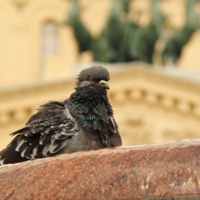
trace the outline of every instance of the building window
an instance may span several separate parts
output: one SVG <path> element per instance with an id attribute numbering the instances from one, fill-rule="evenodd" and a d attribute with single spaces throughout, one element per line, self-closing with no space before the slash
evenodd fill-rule
<path id="1" fill-rule="evenodd" d="M 58 26 L 55 22 L 49 21 L 44 23 L 42 29 L 42 54 L 45 56 L 49 56 L 56 55 L 58 52 Z"/>

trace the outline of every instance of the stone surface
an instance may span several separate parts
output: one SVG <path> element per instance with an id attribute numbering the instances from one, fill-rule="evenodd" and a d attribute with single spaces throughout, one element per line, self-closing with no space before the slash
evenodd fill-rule
<path id="1" fill-rule="evenodd" d="M 16 164 L 0 166 L 0 199 L 88 199 L 145 199 L 143 198 L 154 199 L 164 197 L 171 199 L 170 197 L 180 196 L 186 196 L 181 198 L 177 197 L 177 199 L 188 199 L 188 196 L 196 195 L 195 199 L 199 199 L 200 191 L 200 140 L 190 140 L 186 141 L 180 141 L 157 145 L 147 145 L 132 147 L 123 147 L 67 154 Z"/>

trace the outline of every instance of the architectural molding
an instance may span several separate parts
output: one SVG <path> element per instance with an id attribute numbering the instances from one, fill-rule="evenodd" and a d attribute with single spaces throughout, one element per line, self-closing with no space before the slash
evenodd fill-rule
<path id="1" fill-rule="evenodd" d="M 113 89 L 109 92 L 109 96 L 111 100 L 114 104 L 119 105 L 123 104 L 128 101 L 134 103 L 143 103 L 151 107 L 156 106 L 161 108 L 166 111 L 175 111 L 181 115 L 190 115 L 196 117 L 200 119 L 200 85 L 196 83 L 189 82 L 185 80 L 180 79 L 171 77 L 165 74 L 155 73 L 155 71 L 147 68 L 133 67 L 134 68 L 125 69 L 118 71 L 112 73 L 112 79 Z M 39 94 L 52 93 L 52 91 L 61 90 L 65 90 L 70 85 L 72 86 L 69 91 L 73 91 L 73 79 L 59 82 L 52 82 L 44 84 L 37 84 L 33 86 L 29 86 L 22 88 L 16 88 L 9 90 L 0 90 L 0 101 L 2 104 L 10 99 L 17 99 L 22 97 L 27 98 L 38 95 Z M 120 83 L 123 82 L 121 85 L 120 91 L 116 89 L 115 82 L 119 77 L 124 77 L 120 79 Z M 142 85 L 138 84 L 138 81 L 143 81 L 148 80 L 146 85 Z M 130 78 L 133 86 L 130 88 L 129 84 L 125 85 L 128 83 Z M 187 98 L 183 98 L 180 94 L 180 92 L 183 92 L 183 96 L 187 95 Z M 148 84 L 155 85 L 152 87 Z M 166 89 L 169 89 L 167 94 Z M 157 88 L 154 86 L 158 86 Z"/>
<path id="2" fill-rule="evenodd" d="M 111 89 L 108 94 L 110 100 L 115 112 L 116 121 L 117 121 L 124 141 L 124 145 L 148 143 L 154 143 L 165 142 L 170 140 L 183 139 L 198 137 L 200 125 L 200 84 L 167 75 L 151 68 L 139 66 L 136 63 L 136 66 L 128 67 L 123 67 L 115 70 L 111 70 L 111 79 L 110 83 Z M 14 124 L 16 128 L 20 128 L 41 104 L 45 103 L 50 100 L 62 100 L 67 99 L 74 90 L 75 81 L 74 77 L 67 80 L 62 80 L 55 82 L 45 82 L 27 86 L 23 88 L 15 88 L 8 90 L 0 91 L 0 129 L 3 128 L 5 130 Z M 13 125 L 13 131 L 15 130 Z M 5 132 L 3 134 L 9 134 Z"/>

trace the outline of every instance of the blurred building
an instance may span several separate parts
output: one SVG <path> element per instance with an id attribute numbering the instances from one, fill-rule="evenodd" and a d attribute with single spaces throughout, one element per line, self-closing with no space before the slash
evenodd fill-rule
<path id="1" fill-rule="evenodd" d="M 73 91 L 76 76 L 81 67 L 76 66 L 90 66 L 93 60 L 93 56 L 91 52 L 84 52 L 80 54 L 78 51 L 78 45 L 73 32 L 72 28 L 64 23 L 73 3 L 68 0 L 1 0 L 0 3 L 0 150 L 7 145 L 11 138 L 8 134 L 23 126 L 30 116 L 42 104 L 50 100 L 65 100 Z M 169 72 L 163 69 L 154 69 L 139 63 L 133 64 L 120 64 L 116 65 L 102 64 L 108 66 L 111 72 L 111 90 L 109 94 L 121 132 L 123 137 L 124 145 L 133 145 L 147 143 L 158 143 L 172 140 L 198 137 L 200 114 L 199 99 L 200 101 L 200 87 L 198 80 L 191 82 L 196 74 L 186 72 L 187 76 L 180 69 L 184 68 L 189 69 L 193 68 L 200 69 L 200 58 L 198 54 L 200 46 L 200 32 L 196 31 L 185 47 L 181 56 L 178 62 L 178 68 Z M 98 37 L 103 29 L 112 7 L 112 0 L 101 0 L 97 1 L 89 0 L 80 0 L 81 8 L 81 19 L 90 32 L 93 37 Z M 184 26 L 186 0 L 169 0 L 167 1 L 161 1 L 161 8 L 169 17 L 168 25 L 175 29 L 179 29 Z M 139 14 L 132 17 L 142 26 L 148 24 L 150 4 L 150 0 L 133 0 L 131 6 L 132 14 Z M 155 46 L 158 56 L 163 47 L 163 41 L 157 41 Z M 155 64 L 159 63 L 155 57 Z M 141 18 L 138 22 L 138 16 Z M 188 78 L 188 74 L 192 75 Z"/>

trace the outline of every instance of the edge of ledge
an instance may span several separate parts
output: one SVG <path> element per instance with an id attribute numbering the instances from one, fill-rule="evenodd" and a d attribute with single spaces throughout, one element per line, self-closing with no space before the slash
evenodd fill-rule
<path id="1" fill-rule="evenodd" d="M 133 146 L 129 147 L 125 146 L 114 148 L 110 148 L 59 155 L 16 164 L 9 164 L 0 167 L 0 180 L 1 184 L 0 193 L 0 199 L 26 199 L 35 198 L 60 199 L 64 198 L 71 199 L 97 199 L 139 199 L 157 197 L 167 197 L 191 195 L 200 195 L 200 140 L 183 140 L 160 144 Z"/>

